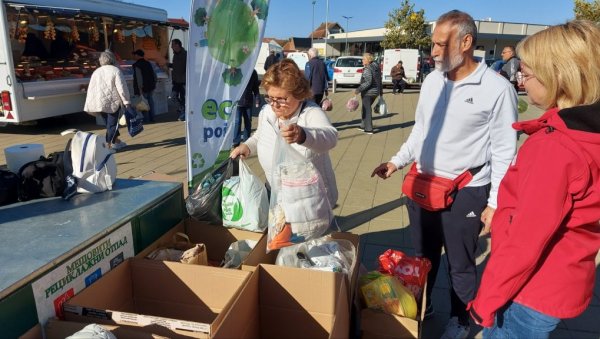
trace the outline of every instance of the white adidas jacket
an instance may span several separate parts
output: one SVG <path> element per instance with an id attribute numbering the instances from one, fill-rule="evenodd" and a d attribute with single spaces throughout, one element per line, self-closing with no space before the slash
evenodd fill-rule
<path id="1" fill-rule="evenodd" d="M 114 113 L 118 111 L 121 105 L 125 105 L 130 104 L 130 94 L 123 74 L 119 68 L 112 65 L 104 65 L 95 70 L 91 77 L 87 92 L 86 101 L 84 107 L 84 111 L 93 115 L 101 112 L 108 113 Z"/>

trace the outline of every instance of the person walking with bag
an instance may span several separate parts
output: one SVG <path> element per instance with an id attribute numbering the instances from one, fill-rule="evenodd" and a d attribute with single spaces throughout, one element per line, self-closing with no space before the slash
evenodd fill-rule
<path id="1" fill-rule="evenodd" d="M 327 97 L 328 93 L 328 82 L 329 80 L 327 72 L 326 67 L 323 61 L 318 58 L 318 52 L 316 48 L 310 48 L 308 51 L 308 56 L 310 60 L 306 63 L 305 70 L 305 76 L 309 82 L 310 87 L 313 95 L 313 100 L 316 104 L 320 105 L 322 101 L 324 96 Z"/>
<path id="2" fill-rule="evenodd" d="M 513 124 L 514 128 L 529 135 L 511 164 L 500 186 L 497 209 L 491 225 L 491 253 L 484 271 L 477 296 L 470 305 L 470 314 L 477 323 L 484 327 L 483 338 L 547 338 L 562 319 L 575 317 L 584 312 L 593 297 L 594 279 L 597 269 L 595 259 L 600 248 L 600 59 L 588 57 L 600 53 L 600 30 L 594 22 L 576 20 L 545 29 L 523 40 L 516 49 L 521 59 L 522 75 L 519 80 L 525 88 L 530 102 L 546 111 L 540 118 Z"/>
<path id="3" fill-rule="evenodd" d="M 107 50 L 100 54 L 99 59 L 100 67 L 95 70 L 91 76 L 87 92 L 86 100 L 84 106 L 84 111 L 92 115 L 101 114 L 105 121 L 106 125 L 106 135 L 105 140 L 108 148 L 116 151 L 125 148 L 127 143 L 120 141 L 119 124 L 118 123 L 121 106 L 125 106 L 127 109 L 131 109 L 130 94 L 124 76 L 118 65 L 114 55 L 111 51 Z"/>
<path id="4" fill-rule="evenodd" d="M 517 141 L 516 132 L 510 127 L 517 117 L 517 96 L 511 85 L 487 67 L 485 63 L 478 63 L 473 57 L 477 36 L 477 29 L 473 19 L 469 14 L 455 10 L 443 14 L 437 21 L 432 37 L 432 56 L 435 62 L 435 70 L 429 74 L 423 83 L 415 115 L 415 124 L 409 136 L 396 155 L 387 162 L 376 167 L 371 175 L 386 179 L 398 170 L 414 162 L 413 166 L 406 177 L 402 192 L 407 195 L 407 207 L 415 255 L 428 258 L 433 266 L 428 276 L 426 317 L 433 313 L 431 298 L 441 260 L 442 248 L 444 249 L 449 275 L 451 309 L 450 318 L 442 338 L 466 338 L 470 331 L 469 318 L 466 306 L 474 297 L 477 284 L 476 262 L 478 238 L 483 225 L 489 226 L 497 204 L 498 186 L 515 154 Z M 433 182 L 446 182 L 460 181 L 461 189 L 455 190 L 450 184 L 447 189 L 419 194 L 417 185 L 410 186 L 410 181 L 425 184 Z M 452 200 L 431 199 L 431 192 L 436 198 L 449 194 Z"/>
<path id="5" fill-rule="evenodd" d="M 133 65 L 134 74 L 133 75 L 133 81 L 134 95 L 141 96 L 148 102 L 149 109 L 147 113 L 147 117 L 144 119 L 146 123 L 154 123 L 155 111 L 155 105 L 153 97 L 153 94 L 156 87 L 157 77 L 151 64 L 144 57 L 144 51 L 140 49 L 133 52 L 136 61 Z"/>
<path id="6" fill-rule="evenodd" d="M 391 69 L 390 76 L 392 77 L 393 87 L 393 94 L 399 93 L 403 93 L 406 86 L 406 82 L 403 80 L 406 79 L 405 71 L 403 67 L 403 63 L 401 60 Z"/>
<path id="7" fill-rule="evenodd" d="M 356 94 L 360 94 L 362 100 L 361 123 L 358 129 L 367 134 L 373 134 L 372 115 L 372 105 L 377 97 L 382 93 L 381 73 L 378 64 L 373 62 L 373 55 L 369 53 L 364 53 L 362 59 L 364 67 L 359 86 L 354 92 Z"/>

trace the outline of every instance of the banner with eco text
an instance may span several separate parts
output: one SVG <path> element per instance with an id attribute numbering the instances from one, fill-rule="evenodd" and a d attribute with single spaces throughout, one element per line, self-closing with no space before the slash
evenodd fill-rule
<path id="1" fill-rule="evenodd" d="M 227 159 L 232 145 L 235 109 L 236 103 L 242 94 L 255 66 L 262 40 L 268 12 L 269 0 L 196 0 L 192 2 L 187 63 L 186 114 L 188 172 L 188 186 L 193 187 L 216 166 Z"/>

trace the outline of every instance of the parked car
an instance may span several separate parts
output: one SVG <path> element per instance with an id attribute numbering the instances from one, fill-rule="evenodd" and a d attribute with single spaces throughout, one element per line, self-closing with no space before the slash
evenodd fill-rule
<path id="1" fill-rule="evenodd" d="M 337 59 L 334 66 L 333 81 L 333 91 L 335 92 L 337 85 L 359 85 L 361 77 L 363 71 L 363 67 L 362 56 L 342 56 Z"/>

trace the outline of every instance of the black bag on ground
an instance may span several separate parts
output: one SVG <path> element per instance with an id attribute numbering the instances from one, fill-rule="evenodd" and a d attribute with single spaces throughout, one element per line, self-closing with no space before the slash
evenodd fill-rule
<path id="1" fill-rule="evenodd" d="M 19 201 L 26 201 L 36 199 L 61 196 L 66 186 L 65 178 L 72 173 L 72 169 L 70 157 L 70 139 L 67 145 L 67 151 L 55 152 L 50 154 L 47 158 L 42 157 L 38 160 L 27 163 L 20 168 L 19 173 L 19 180 L 18 197 Z"/>
<path id="2" fill-rule="evenodd" d="M 199 221 L 204 221 L 220 225 L 222 224 L 222 191 L 222 187 L 225 180 L 235 175 L 237 161 L 229 158 L 211 172 L 205 175 L 203 179 L 194 187 L 193 192 L 186 199 L 186 208 L 189 215 Z"/>
<path id="3" fill-rule="evenodd" d="M 18 201 L 18 193 L 19 177 L 14 173 L 10 171 L 0 169 L 0 206 L 6 205 L 14 203 Z"/>

